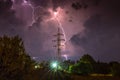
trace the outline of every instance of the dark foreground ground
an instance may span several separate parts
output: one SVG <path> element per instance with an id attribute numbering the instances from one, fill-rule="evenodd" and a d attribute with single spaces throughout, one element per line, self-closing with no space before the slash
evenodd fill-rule
<path id="1" fill-rule="evenodd" d="M 26 76 L 27 80 L 120 80 L 120 77 L 106 76 L 84 76 L 69 74 L 62 71 L 58 71 L 48 70 L 44 70 L 43 72 L 43 69 L 41 73 L 41 70 L 38 70 L 34 72 L 30 75 Z"/>
<path id="2" fill-rule="evenodd" d="M 74 75 L 73 77 L 72 75 L 72 80 L 120 80 L 120 77 L 116 77 L 108 76 L 110 77 L 100 76 L 78 76 Z"/>

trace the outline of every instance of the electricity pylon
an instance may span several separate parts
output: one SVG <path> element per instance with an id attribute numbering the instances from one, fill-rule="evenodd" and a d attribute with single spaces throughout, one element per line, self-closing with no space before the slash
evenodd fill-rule
<path id="1" fill-rule="evenodd" d="M 59 62 L 61 59 L 61 47 L 65 45 L 62 44 L 62 42 L 66 40 L 61 37 L 65 35 L 60 32 L 60 28 L 58 26 L 58 30 L 56 35 L 54 35 L 56 38 L 57 39 L 52 41 L 57 43 L 56 44 L 56 45 L 53 46 L 56 47 L 57 52 L 56 57 L 56 58 Z"/>

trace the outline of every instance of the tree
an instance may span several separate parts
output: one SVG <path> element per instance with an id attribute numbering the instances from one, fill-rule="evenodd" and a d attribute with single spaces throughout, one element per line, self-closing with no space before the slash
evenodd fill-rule
<path id="1" fill-rule="evenodd" d="M 76 64 L 72 65 L 69 67 L 69 71 L 72 73 L 84 75 L 87 75 L 93 72 L 93 64 L 97 63 L 96 62 L 90 55 L 86 54 L 82 56 L 79 61 L 78 60 Z"/>
<path id="2" fill-rule="evenodd" d="M 94 65 L 94 73 L 103 74 L 109 74 L 110 72 L 110 65 L 108 63 L 98 62 Z"/>
<path id="3" fill-rule="evenodd" d="M 72 73 L 80 75 L 87 75 L 91 73 L 92 73 L 93 69 L 92 65 L 89 63 L 79 62 L 74 65 L 70 66 L 70 68 L 69 68 L 71 73 Z"/>
<path id="4" fill-rule="evenodd" d="M 88 54 L 83 55 L 80 59 L 80 62 L 84 62 L 94 64 L 97 62 L 92 58 L 93 57 Z"/>
<path id="5" fill-rule="evenodd" d="M 13 37 L 2 36 L 4 37 L 0 37 L 0 79 L 9 80 L 7 79 L 12 80 L 22 80 L 24 74 L 28 74 L 27 73 L 30 69 L 32 66 L 33 62 L 30 57 L 30 56 L 26 54 L 23 43 L 22 39 L 17 36 Z"/>
<path id="6" fill-rule="evenodd" d="M 111 67 L 111 73 L 115 76 L 120 76 L 120 63 L 116 62 L 112 62 L 110 63 Z"/>

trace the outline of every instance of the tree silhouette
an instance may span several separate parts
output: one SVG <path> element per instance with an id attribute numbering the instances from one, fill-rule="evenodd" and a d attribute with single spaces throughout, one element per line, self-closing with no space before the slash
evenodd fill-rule
<path id="1" fill-rule="evenodd" d="M 97 62 L 90 56 L 91 55 L 86 54 L 82 56 L 79 61 L 76 61 L 78 62 L 74 65 L 70 66 L 69 71 L 70 69 L 71 74 L 72 73 L 83 75 L 87 75 L 93 72 L 93 64 Z"/>
<path id="2" fill-rule="evenodd" d="M 29 70 L 30 72 L 30 68 L 32 68 L 33 61 L 31 60 L 30 56 L 26 54 L 22 40 L 22 39 L 17 36 L 13 37 L 9 37 L 5 36 L 4 37 L 0 37 L 0 80 L 2 79 L 6 80 L 10 79 L 8 80 L 21 80 L 23 76 L 23 75 L 28 73 Z"/>
<path id="3" fill-rule="evenodd" d="M 91 63 L 91 64 L 95 64 L 97 62 L 92 58 L 93 57 L 88 54 L 86 54 L 84 55 L 80 58 L 81 63 L 82 62 Z"/>
<path id="4" fill-rule="evenodd" d="M 110 63 L 111 67 L 111 73 L 115 76 L 120 76 L 120 63 L 116 62 L 112 62 Z"/>

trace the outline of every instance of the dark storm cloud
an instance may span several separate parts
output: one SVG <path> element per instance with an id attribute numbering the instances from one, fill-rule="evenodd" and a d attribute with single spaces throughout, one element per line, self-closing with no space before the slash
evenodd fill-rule
<path id="1" fill-rule="evenodd" d="M 98 13 L 97 13 L 91 16 L 84 24 L 85 28 L 86 28 L 85 32 L 85 36 L 82 36 L 81 38 L 81 33 L 79 33 L 75 35 L 71 38 L 71 42 L 77 47 L 82 47 L 84 49 L 84 53 L 87 53 L 91 55 L 97 59 L 97 60 L 99 59 L 101 61 L 109 61 L 113 60 L 113 61 L 115 60 L 120 61 L 120 53 L 119 55 L 120 51 L 120 22 L 119 24 L 120 18 L 120 4 L 119 6 L 120 1 L 118 0 L 105 0 L 99 5 L 101 5 L 96 11 L 100 12 Z"/>
<path id="2" fill-rule="evenodd" d="M 37 6 L 48 7 L 49 0 L 30 0 L 34 6 Z"/>
<path id="3" fill-rule="evenodd" d="M 2 10 L 1 14 L 2 13 L 5 12 L 11 8 L 12 6 L 12 1 L 11 0 L 3 1 L 5 0 L 0 0 L 0 10 Z"/>
<path id="4" fill-rule="evenodd" d="M 47 10 L 49 9 L 45 9 L 41 7 L 38 7 L 34 9 L 34 18 L 36 22 L 42 22 L 46 16 L 47 17 L 48 17 L 52 14 Z"/>
<path id="5" fill-rule="evenodd" d="M 19 26 L 22 26 L 24 24 L 20 19 L 16 18 L 15 13 L 15 11 L 11 9 L 12 5 L 13 4 L 11 0 L 0 0 L 0 35 L 6 34 L 7 35 L 13 35 L 17 34 L 15 35 L 19 34 L 20 31 L 21 33 L 21 27 Z"/>
<path id="6" fill-rule="evenodd" d="M 38 6 L 42 6 L 40 7 L 47 8 L 53 6 L 53 8 L 55 11 L 57 7 L 59 7 L 63 8 L 64 6 L 65 5 L 72 0 L 29 0 L 31 1 L 33 5 L 37 7 Z"/>
<path id="7" fill-rule="evenodd" d="M 56 8 L 60 6 L 61 8 L 65 8 L 63 7 L 67 4 L 65 3 L 68 3 L 68 0 L 53 0 L 53 6 L 55 11 L 56 9 Z"/>
<path id="8" fill-rule="evenodd" d="M 95 7 L 100 5 L 98 4 L 100 4 L 102 0 L 74 0 L 71 5 L 71 7 L 75 9 L 75 10 L 88 9 L 90 7 L 94 6 Z"/>

